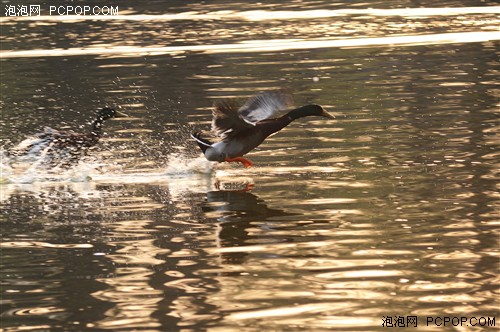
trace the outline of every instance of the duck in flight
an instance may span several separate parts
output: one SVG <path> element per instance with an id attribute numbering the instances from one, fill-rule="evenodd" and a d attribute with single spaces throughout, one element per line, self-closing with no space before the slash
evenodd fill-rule
<path id="1" fill-rule="evenodd" d="M 37 157 L 43 165 L 54 167 L 68 167 L 73 165 L 78 162 L 80 158 L 86 154 L 89 149 L 97 144 L 103 133 L 102 128 L 104 121 L 115 117 L 127 117 L 127 115 L 107 106 L 97 111 L 96 119 L 93 121 L 90 133 L 79 133 L 72 131 L 60 131 L 47 127 L 41 132 L 27 138 L 9 151 L 9 155 L 19 159 Z"/>
<path id="2" fill-rule="evenodd" d="M 292 96 L 280 90 L 262 92 L 252 97 L 241 107 L 233 100 L 229 99 L 217 101 L 212 108 L 212 132 L 221 139 L 219 142 L 213 143 L 202 137 L 200 132 L 196 132 L 191 135 L 196 141 L 207 160 L 219 162 L 240 162 L 246 167 L 250 167 L 254 164 L 243 156 L 258 146 L 269 136 L 279 131 L 297 119 L 309 116 L 319 116 L 331 119 L 335 118 L 321 106 L 313 104 L 291 109 Z M 289 110 L 283 116 L 272 118 L 278 111 Z"/>

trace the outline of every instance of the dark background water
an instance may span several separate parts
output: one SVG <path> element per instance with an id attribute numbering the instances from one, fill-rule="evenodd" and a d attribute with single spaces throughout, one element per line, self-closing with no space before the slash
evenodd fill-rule
<path id="1" fill-rule="evenodd" d="M 491 1 L 329 3 L 325 1 L 253 4 L 217 2 L 155 1 L 146 3 L 119 2 L 120 19 L 63 18 L 44 16 L 33 20 L 2 17 L 1 102 L 1 145 L 5 151 L 45 126 L 86 131 L 95 110 L 106 104 L 120 105 L 130 118 L 107 121 L 103 140 L 84 163 L 62 174 L 50 174 L 31 168 L 21 169 L 2 153 L 1 327 L 6 331 L 39 330 L 256 331 L 384 330 L 382 317 L 418 316 L 418 330 L 473 330 L 479 327 L 426 326 L 426 317 L 497 317 L 499 312 L 498 277 L 499 196 L 498 7 Z M 256 164 L 250 169 L 226 165 L 210 167 L 189 137 L 191 130 L 209 128 L 211 102 L 221 97 L 248 97 L 258 90 L 288 88 L 294 95 L 296 104 L 320 103 L 337 117 L 332 121 L 311 118 L 298 120 L 247 156 Z M 419 8 L 437 7 L 432 15 Z M 336 43 L 343 41 L 358 43 L 356 47 Z M 403 42 L 393 42 L 395 36 L 408 38 Z M 51 3 L 40 3 L 43 14 Z M 405 14 L 389 11 L 409 8 Z M 252 191 L 240 190 L 253 183 Z M 324 48 L 308 41 L 324 42 Z"/>

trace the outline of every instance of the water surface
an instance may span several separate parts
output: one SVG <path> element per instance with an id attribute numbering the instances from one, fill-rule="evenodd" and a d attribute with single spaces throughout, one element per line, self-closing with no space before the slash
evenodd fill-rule
<path id="1" fill-rule="evenodd" d="M 144 4 L 120 3 L 120 17 L 62 17 L 2 18 L 2 84 L 0 133 L 2 149 L 1 218 L 2 328 L 6 331 L 132 331 L 272 331 L 383 330 L 383 316 L 418 316 L 418 330 L 480 330 L 479 326 L 426 326 L 426 317 L 499 317 L 498 273 L 499 200 L 498 5 L 479 1 L 334 3 L 319 1 L 262 4 L 170 1 Z M 295 104 L 319 103 L 336 116 L 336 121 L 309 117 L 295 122 L 247 156 L 256 164 L 249 170 L 238 165 L 210 165 L 188 136 L 193 130 L 210 128 L 210 106 L 216 98 L 247 97 L 258 91 L 285 87 L 294 94 Z M 47 126 L 86 131 L 94 111 L 106 104 L 120 105 L 130 118 L 107 121 L 102 141 L 82 163 L 70 170 L 52 173 L 33 165 L 18 165 L 4 153 L 23 139 Z"/>

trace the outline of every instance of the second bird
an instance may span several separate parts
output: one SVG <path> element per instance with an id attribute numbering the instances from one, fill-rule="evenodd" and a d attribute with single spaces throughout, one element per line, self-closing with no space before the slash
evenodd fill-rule
<path id="1" fill-rule="evenodd" d="M 309 116 L 319 116 L 331 119 L 335 117 L 327 112 L 322 106 L 313 104 L 291 109 L 292 96 L 281 91 L 268 91 L 260 93 L 250 98 L 241 108 L 232 99 L 222 100 L 215 103 L 212 110 L 212 132 L 221 139 L 219 142 L 213 143 L 206 139 L 198 132 L 192 134 L 207 160 L 219 162 L 240 162 L 246 167 L 252 167 L 252 161 L 242 157 L 258 146 L 269 136 L 279 131 L 296 119 Z M 289 110 L 282 117 L 272 118 L 279 110 Z"/>

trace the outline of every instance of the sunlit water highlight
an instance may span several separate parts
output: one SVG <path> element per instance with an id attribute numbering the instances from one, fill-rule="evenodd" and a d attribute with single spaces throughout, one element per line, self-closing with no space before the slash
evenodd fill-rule
<path id="1" fill-rule="evenodd" d="M 94 47 L 86 49 L 60 49 L 0 52 L 0 58 L 36 57 L 59 56 L 100 55 L 121 55 L 130 57 L 135 56 L 153 55 L 180 54 L 186 52 L 201 52 L 209 54 L 228 53 L 269 52 L 287 51 L 319 48 L 342 47 L 394 46 L 401 45 L 406 46 L 457 43 L 471 43 L 500 40 L 500 32 L 466 32 L 462 33 L 456 33 L 410 36 L 401 36 L 378 38 L 364 38 L 333 40 L 324 39 L 320 40 L 293 40 L 295 39 L 250 41 L 234 44 L 196 45 L 156 47 L 137 47 L 119 46 L 98 48 Z"/>

